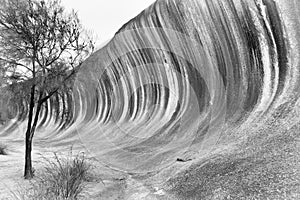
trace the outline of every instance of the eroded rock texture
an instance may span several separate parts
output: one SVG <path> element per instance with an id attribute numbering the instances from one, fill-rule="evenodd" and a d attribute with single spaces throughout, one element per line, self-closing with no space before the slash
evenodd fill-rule
<path id="1" fill-rule="evenodd" d="M 40 128 L 35 140 L 47 139 L 48 144 L 65 145 L 80 140 L 100 161 L 113 168 L 135 174 L 150 191 L 139 199 L 299 199 L 299 124 L 299 105 L 300 5 L 299 1 L 272 0 L 159 0 L 122 27 L 111 41 L 86 60 L 76 78 L 72 93 L 53 98 L 44 109 L 40 121 Z M 27 122 L 24 116 L 21 121 L 15 119 L 3 126 L 0 137 L 9 138 L 22 137 Z M 54 110 L 65 110 L 70 112 L 68 118 L 59 117 Z M 20 113 L 23 117 L 26 109 L 20 109 Z"/>

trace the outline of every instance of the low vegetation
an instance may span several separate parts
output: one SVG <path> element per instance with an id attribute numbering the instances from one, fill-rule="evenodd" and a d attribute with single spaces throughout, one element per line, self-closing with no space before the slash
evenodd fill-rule
<path id="1" fill-rule="evenodd" d="M 17 193 L 13 193 L 14 198 L 21 200 L 34 200 L 63 199 L 74 200 L 79 199 L 84 196 L 84 190 L 87 183 L 96 180 L 95 175 L 93 172 L 94 167 L 90 159 L 86 157 L 82 152 L 74 156 L 70 153 L 67 157 L 60 157 L 55 153 L 53 159 L 49 159 L 45 158 L 45 166 L 41 173 L 36 175 L 36 178 L 30 181 L 30 185 L 29 189 L 23 189 Z"/>
<path id="2" fill-rule="evenodd" d="M 7 155 L 7 145 L 0 143 L 0 155 Z"/>

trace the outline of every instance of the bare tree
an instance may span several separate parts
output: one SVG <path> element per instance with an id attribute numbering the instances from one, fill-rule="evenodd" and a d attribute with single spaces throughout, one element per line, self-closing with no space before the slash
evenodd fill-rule
<path id="1" fill-rule="evenodd" d="M 77 15 L 73 10 L 71 13 L 66 13 L 59 0 L 50 0 L 46 1 L 38 0 L 0 0 L 0 66 L 10 78 L 10 84 L 26 83 L 28 90 L 24 91 L 28 98 L 26 99 L 28 122 L 25 139 L 25 166 L 24 175 L 25 179 L 31 179 L 33 175 L 31 154 L 33 137 L 36 129 L 39 117 L 43 104 L 65 86 L 67 81 L 72 78 L 78 67 L 86 57 L 90 55 L 94 48 L 94 42 L 81 25 Z"/>

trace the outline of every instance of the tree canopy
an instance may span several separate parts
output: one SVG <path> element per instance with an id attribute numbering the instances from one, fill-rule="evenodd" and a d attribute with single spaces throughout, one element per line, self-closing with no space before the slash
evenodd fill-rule
<path id="1" fill-rule="evenodd" d="M 26 134 L 26 149 L 25 178 L 31 178 L 33 175 L 31 167 L 31 146 L 32 140 L 42 108 L 46 101 L 54 95 L 60 92 L 67 92 L 70 88 L 70 81 L 83 61 L 94 51 L 94 41 L 90 34 L 84 29 L 80 23 L 77 13 L 73 11 L 68 14 L 64 9 L 59 0 L 0 0 L 0 70 L 6 82 L 1 87 L 7 89 L 14 93 L 15 102 L 20 102 L 20 105 L 25 106 L 22 110 L 27 114 L 28 124 Z"/>

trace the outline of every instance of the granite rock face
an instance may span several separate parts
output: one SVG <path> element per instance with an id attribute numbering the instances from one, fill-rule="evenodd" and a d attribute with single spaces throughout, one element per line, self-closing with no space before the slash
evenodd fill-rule
<path id="1" fill-rule="evenodd" d="M 100 161 L 113 168 L 134 174 L 145 175 L 149 185 L 161 187 L 165 192 L 149 194 L 147 199 L 295 199 L 299 193 L 299 169 L 296 164 L 299 159 L 299 117 L 300 17 L 300 5 L 299 1 L 273 0 L 159 0 L 122 27 L 111 41 L 86 60 L 76 78 L 72 93 L 52 100 L 44 109 L 40 122 L 40 134 L 36 134 L 37 140 L 49 137 L 49 144 L 73 143 L 79 135 L 80 140 Z M 13 120 L 0 131 L 0 137 L 22 137 L 22 129 L 26 124 L 26 120 L 20 121 Z M 54 111 L 66 109 L 71 113 L 67 119 L 57 117 Z"/>

